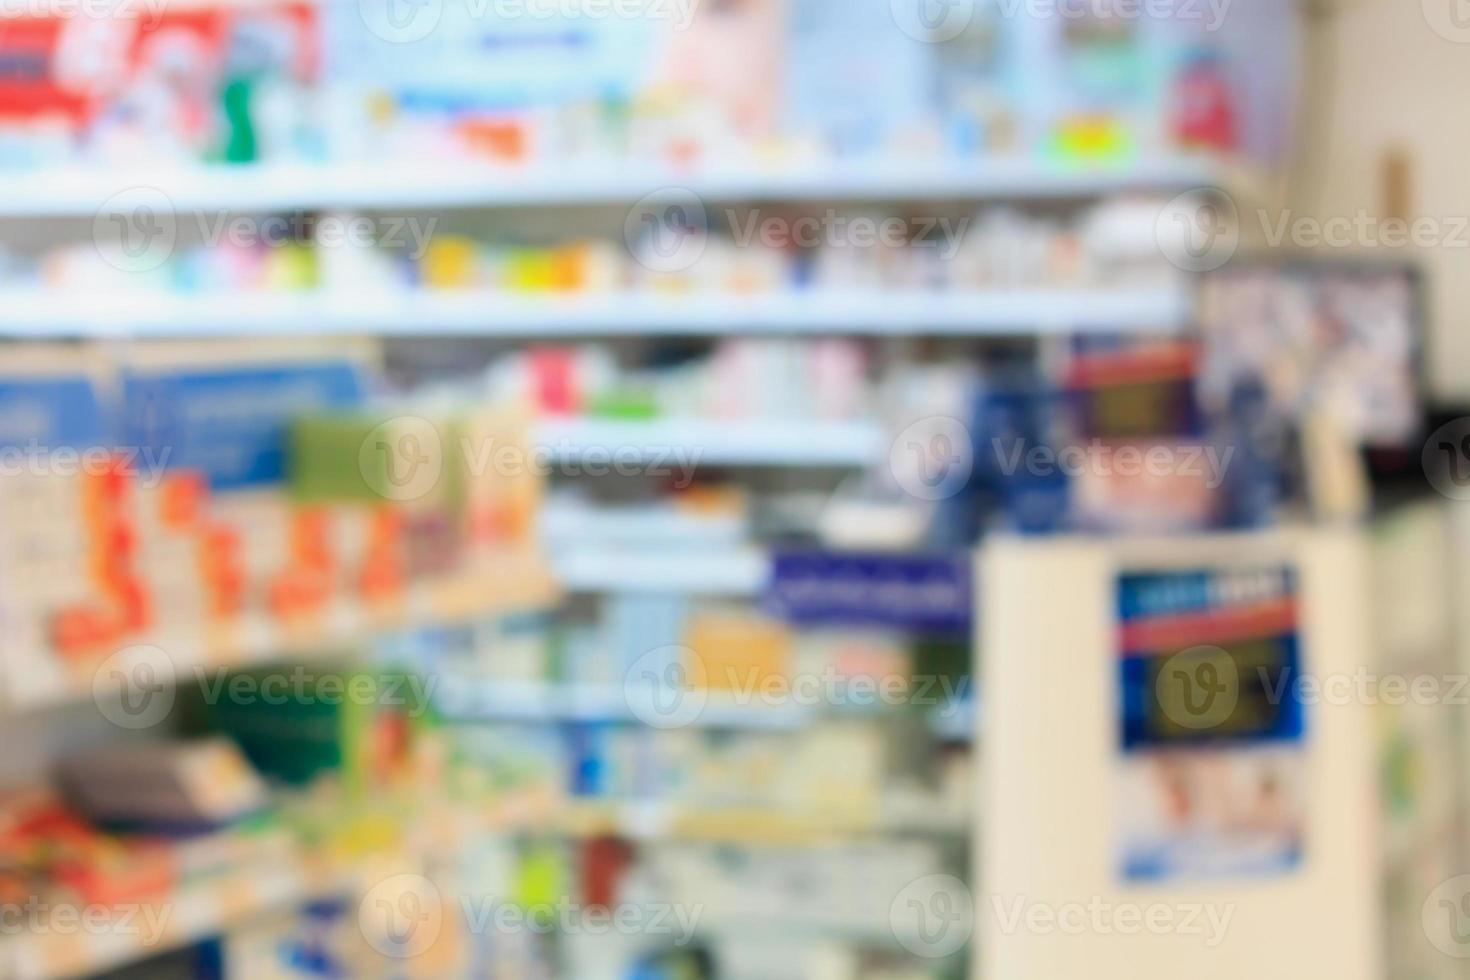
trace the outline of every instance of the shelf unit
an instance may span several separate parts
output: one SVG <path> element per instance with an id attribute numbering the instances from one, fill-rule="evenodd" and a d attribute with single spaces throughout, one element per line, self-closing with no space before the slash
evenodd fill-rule
<path id="1" fill-rule="evenodd" d="M 479 292 L 81 295 L 28 291 L 0 295 L 0 334 L 9 337 L 294 335 L 301 333 L 533 337 L 779 334 L 1002 336 L 1133 330 L 1174 332 L 1188 326 L 1193 300 L 1182 284 L 1088 290 L 1031 289 L 970 293 L 526 297 Z M 279 166 L 135 172 L 58 171 L 0 175 L 0 221 L 91 220 L 117 194 L 135 187 L 157 188 L 177 211 L 404 210 L 623 207 L 671 187 L 691 191 L 707 202 L 917 201 L 1086 200 L 1116 194 L 1241 185 L 1244 170 L 1206 158 L 1176 157 L 1095 170 L 1047 168 L 1028 161 L 691 173 L 596 166 L 550 170 Z M 861 467 L 881 459 L 887 448 L 881 430 L 868 425 L 729 427 L 675 420 L 655 424 L 572 420 L 544 423 L 533 437 L 568 462 L 614 446 L 698 446 L 704 465 Z M 21 939 L 0 941 L 0 972 L 20 977 L 69 977 L 114 968 L 228 929 L 253 917 L 343 884 L 330 867 L 311 877 L 293 868 L 292 873 L 240 872 L 172 898 L 192 913 L 149 948 L 121 935 L 88 936 L 86 942 Z M 842 821 L 749 811 L 648 810 L 613 804 L 570 809 L 561 823 L 537 817 L 505 822 L 500 829 L 585 835 L 636 831 L 645 838 L 790 843 L 855 833 L 975 833 L 974 821 L 954 826 L 942 819 Z M 553 558 L 555 579 L 567 590 L 672 589 L 751 596 L 764 584 L 769 559 L 757 548 L 670 558 L 590 549 Z M 463 678 L 459 695 L 483 717 L 536 721 L 625 718 L 627 705 L 619 690 L 481 687 Z M 227 642 L 228 656 L 243 660 L 304 648 L 328 635 L 351 635 L 376 620 L 352 614 L 288 636 L 264 627 L 243 627 Z M 781 730 L 803 724 L 810 713 L 783 706 L 763 710 L 711 702 L 700 721 L 708 726 Z M 976 725 L 973 709 L 929 721 L 938 738 L 964 740 Z M 31 704 L 64 701 L 76 688 L 62 683 Z M 422 611 L 444 616 L 446 606 L 428 602 Z"/>

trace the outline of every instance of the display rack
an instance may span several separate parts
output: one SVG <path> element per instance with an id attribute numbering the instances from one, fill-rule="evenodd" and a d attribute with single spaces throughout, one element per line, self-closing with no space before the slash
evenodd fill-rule
<path id="1" fill-rule="evenodd" d="M 13 293 L 0 299 L 0 334 L 11 337 L 92 336 L 129 338 L 317 333 L 494 337 L 614 337 L 774 334 L 901 336 L 1035 336 L 1099 331 L 1165 333 L 1187 328 L 1194 305 L 1184 282 L 1090 290 L 1023 289 L 980 293 L 546 296 L 378 291 L 233 295 Z M 1181 157 L 1094 169 L 1054 169 L 1018 161 L 936 166 L 685 173 L 601 168 L 519 171 L 277 166 L 126 173 L 66 172 L 0 177 L 0 219 L 92 219 L 114 194 L 139 186 L 161 189 L 176 210 L 233 211 L 624 207 L 661 190 L 684 187 L 710 202 L 1084 201 L 1131 192 L 1175 193 L 1239 180 L 1238 168 L 1205 158 Z M 889 448 L 883 428 L 869 423 L 567 420 L 541 423 L 532 439 L 565 463 L 609 450 L 695 448 L 699 465 L 804 468 L 860 468 L 883 462 Z M 562 816 L 508 819 L 499 830 L 585 837 L 616 833 L 641 839 L 779 844 L 916 833 L 976 839 L 978 820 L 869 814 L 851 818 L 732 809 L 666 808 L 658 813 L 616 805 L 565 807 Z M 0 964 L 18 977 L 67 977 L 116 968 L 227 930 L 251 918 L 345 886 L 341 869 L 311 866 L 287 873 L 241 872 L 174 897 L 175 906 L 192 910 L 158 945 L 145 947 L 126 936 L 105 934 L 82 943 L 18 940 L 0 945 Z M 572 592 L 645 591 L 752 597 L 765 585 L 770 558 L 759 548 L 655 555 L 584 548 L 550 556 L 555 587 Z M 632 721 L 625 692 L 617 687 L 573 690 L 451 678 L 444 693 L 451 716 L 456 702 L 475 720 L 543 722 Z M 355 610 L 289 632 L 243 627 L 219 649 L 198 653 L 205 662 L 245 663 L 340 644 L 370 628 L 487 611 L 488 607 L 425 600 L 385 618 Z M 698 720 L 700 727 L 780 732 L 809 723 L 813 712 L 790 704 L 757 709 L 712 700 Z M 29 707 L 59 704 L 89 693 L 74 676 L 29 679 L 21 700 Z M 924 719 L 935 739 L 978 743 L 978 712 L 970 708 Z M 1015 782 L 993 766 L 992 784 L 1009 794 Z M 1055 582 L 1044 582 L 1040 594 L 1059 595 Z"/>

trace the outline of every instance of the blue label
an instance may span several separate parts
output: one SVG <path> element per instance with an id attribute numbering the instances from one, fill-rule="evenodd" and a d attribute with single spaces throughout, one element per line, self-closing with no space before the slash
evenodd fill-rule
<path id="1" fill-rule="evenodd" d="M 800 552 L 775 554 L 764 606 L 771 614 L 797 625 L 861 625 L 943 633 L 969 633 L 972 621 L 972 589 L 969 555 L 865 555 Z"/>
<path id="2" fill-rule="evenodd" d="M 363 384 L 357 367 L 347 361 L 293 366 L 268 366 L 124 375 L 123 442 L 166 459 L 168 468 L 198 469 L 207 475 L 214 489 L 231 490 L 279 482 L 284 478 L 287 427 L 293 418 L 310 411 L 353 408 L 363 402 Z"/>
<path id="3" fill-rule="evenodd" d="M 83 449 L 107 445 L 106 428 L 96 394 L 90 379 L 79 377 L 45 379 L 0 378 L 0 446 L 21 448 L 33 446 L 45 449 L 60 447 Z"/>

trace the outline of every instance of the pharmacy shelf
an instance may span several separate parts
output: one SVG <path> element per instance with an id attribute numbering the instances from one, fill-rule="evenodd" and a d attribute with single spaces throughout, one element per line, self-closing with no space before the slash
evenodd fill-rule
<path id="1" fill-rule="evenodd" d="M 770 571 L 770 559 L 767 553 L 754 548 L 702 551 L 650 553 L 634 549 L 588 548 L 567 551 L 551 556 L 552 575 L 563 591 L 576 593 L 679 594 L 722 596 L 755 596 L 765 587 Z"/>
<path id="2" fill-rule="evenodd" d="M 536 426 L 531 437 L 557 464 L 583 464 L 592 476 L 605 467 L 645 465 L 668 470 L 670 476 L 679 476 L 682 467 L 719 466 L 864 467 L 881 461 L 889 450 L 882 426 L 869 422 L 776 421 L 760 419 L 717 421 L 677 418 L 627 421 L 596 418 L 568 418 L 543 421 Z"/>
<path id="3" fill-rule="evenodd" d="M 107 168 L 14 171 L 0 175 L 0 218 L 91 217 L 113 196 L 141 187 L 162 191 L 177 211 L 386 210 L 626 205 L 669 188 L 687 190 L 710 202 L 977 200 L 994 199 L 1079 199 L 1131 191 L 1181 191 L 1204 186 L 1237 186 L 1244 167 L 1206 157 L 1185 155 L 1126 161 L 1102 167 L 1052 166 L 1025 159 L 867 165 L 831 163 L 781 170 L 747 168 L 694 171 L 611 163 L 511 168 L 463 164 L 455 166 L 281 165 L 134 170 Z"/>
<path id="4" fill-rule="evenodd" d="M 477 290 L 426 292 L 372 288 L 315 292 L 175 293 L 164 291 L 91 292 L 82 290 L 17 289 L 0 292 L 0 334 L 12 336 L 201 337 L 228 335 L 370 334 L 392 336 L 588 337 L 637 335 L 722 336 L 750 334 L 849 335 L 1025 336 L 1040 333 L 1179 331 L 1189 323 L 1194 303 L 1186 288 L 1166 284 L 1129 288 L 1085 289 L 1023 289 L 948 293 L 940 291 L 859 291 L 766 294 L 605 294 L 528 296 Z"/>

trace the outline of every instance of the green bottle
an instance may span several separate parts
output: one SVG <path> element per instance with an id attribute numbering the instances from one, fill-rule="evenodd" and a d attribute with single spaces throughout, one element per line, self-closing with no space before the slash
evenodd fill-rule
<path id="1" fill-rule="evenodd" d="M 231 79 L 224 87 L 221 94 L 222 107 L 228 128 L 228 134 L 223 156 L 226 163 L 251 163 L 257 160 L 257 139 L 250 111 L 254 85 L 248 77 L 242 75 Z"/>

